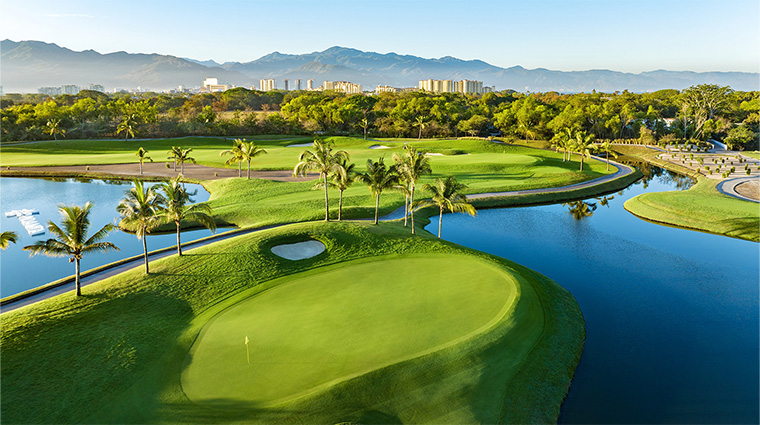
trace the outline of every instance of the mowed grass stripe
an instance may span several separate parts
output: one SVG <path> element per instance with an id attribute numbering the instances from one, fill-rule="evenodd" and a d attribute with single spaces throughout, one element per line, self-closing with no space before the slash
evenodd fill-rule
<path id="1" fill-rule="evenodd" d="M 464 256 L 450 255 L 433 255 L 432 257 L 386 258 L 370 262 L 351 263 L 317 274 L 292 276 L 275 288 L 237 303 L 209 322 L 193 348 L 182 381 L 185 392 L 194 401 L 244 400 L 267 403 L 294 397 L 326 383 L 333 383 L 457 343 L 494 325 L 509 311 L 517 296 L 516 283 L 510 275 L 492 266 Z M 250 339 L 251 365 L 247 364 L 243 342 L 246 335 Z"/>

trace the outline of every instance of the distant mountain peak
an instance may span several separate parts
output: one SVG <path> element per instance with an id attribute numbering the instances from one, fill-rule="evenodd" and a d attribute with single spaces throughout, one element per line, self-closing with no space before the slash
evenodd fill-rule
<path id="1" fill-rule="evenodd" d="M 199 87 L 205 77 L 216 77 L 222 82 L 249 87 L 262 78 L 345 80 L 360 84 L 367 88 L 382 85 L 401 87 L 416 87 L 420 79 L 466 79 L 482 81 L 485 86 L 496 86 L 497 90 L 578 92 L 627 90 L 635 92 L 650 91 L 667 88 L 680 89 L 703 83 L 728 85 L 737 90 L 758 90 L 760 78 L 758 73 L 669 71 L 659 70 L 635 74 L 604 70 L 563 72 L 540 68 L 528 70 L 518 65 L 507 68 L 497 67 L 480 60 L 464 60 L 448 55 L 437 59 L 398 54 L 393 52 L 383 54 L 335 45 L 322 51 L 303 54 L 287 54 L 276 51 L 249 62 L 227 62 L 220 64 L 212 60 L 185 59 L 169 55 L 128 53 L 123 51 L 105 54 L 90 50 L 78 52 L 51 43 L 29 40 L 18 42 L 3 39 L 0 49 L 2 53 L 0 63 L 4 92 L 35 92 L 39 87 L 69 84 L 101 84 L 109 88 L 146 88 L 162 90 L 179 86 Z"/>

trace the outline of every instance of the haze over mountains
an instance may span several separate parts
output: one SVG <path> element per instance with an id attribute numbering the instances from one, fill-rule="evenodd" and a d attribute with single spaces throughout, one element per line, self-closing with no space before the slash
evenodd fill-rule
<path id="1" fill-rule="evenodd" d="M 258 85 L 261 78 L 276 78 L 278 88 L 283 88 L 282 79 L 303 79 L 302 87 L 306 87 L 305 79 L 314 79 L 316 87 L 326 80 L 332 81 L 343 80 L 362 84 L 365 90 L 372 90 L 378 85 L 401 87 L 416 87 L 420 79 L 467 79 L 483 81 L 484 86 L 495 86 L 497 90 L 578 92 L 627 90 L 641 92 L 670 88 L 681 89 L 697 84 L 707 83 L 729 86 L 737 90 L 760 90 L 760 73 L 724 72 L 655 71 L 636 74 L 605 70 L 571 71 L 554 71 L 540 68 L 531 70 L 520 67 L 501 68 L 479 60 L 462 60 L 448 56 L 436 59 L 391 53 L 382 54 L 335 46 L 324 51 L 305 54 L 285 54 L 274 52 L 250 62 L 228 62 L 220 64 L 210 60 L 203 61 L 156 54 L 133 54 L 122 52 L 103 54 L 90 50 L 78 52 L 45 42 L 3 40 L 0 44 L 0 76 L 4 93 L 36 92 L 39 87 L 72 84 L 86 86 L 91 83 L 104 85 L 106 90 L 143 88 L 157 91 L 174 89 L 181 85 L 188 87 L 200 87 L 204 78 L 215 77 L 222 83 L 248 87 Z"/>

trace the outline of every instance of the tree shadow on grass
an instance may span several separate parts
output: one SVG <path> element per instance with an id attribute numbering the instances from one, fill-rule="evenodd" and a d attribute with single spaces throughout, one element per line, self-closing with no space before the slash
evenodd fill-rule
<path id="1" fill-rule="evenodd" d="M 746 238 L 757 241 L 760 234 L 760 219 L 748 217 L 746 218 L 737 218 L 722 220 L 718 222 L 722 228 L 726 229 L 725 233 L 731 236 Z"/>
<path id="2" fill-rule="evenodd" d="M 183 424 L 202 424 L 240 422 L 248 423 L 255 422 L 265 423 L 280 422 L 286 417 L 290 416 L 297 412 L 270 407 L 264 407 L 256 403 L 231 399 L 213 399 L 197 404 L 192 402 L 162 403 L 157 413 L 159 418 L 167 422 Z"/>

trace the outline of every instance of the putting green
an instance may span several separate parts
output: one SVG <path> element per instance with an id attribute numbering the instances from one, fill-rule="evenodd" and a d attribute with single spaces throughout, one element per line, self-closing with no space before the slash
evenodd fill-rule
<path id="1" fill-rule="evenodd" d="M 368 261 L 359 260 L 286 277 L 284 282 L 260 294 L 238 300 L 206 323 L 189 353 L 181 377 L 183 391 L 192 401 L 211 404 L 230 400 L 252 402 L 258 405 L 274 404 L 301 396 L 373 370 L 459 343 L 488 329 L 511 312 L 519 296 L 518 285 L 514 277 L 505 270 L 473 257 L 453 254 L 434 254 L 423 256 L 385 256 Z M 250 365 L 247 359 L 245 340 L 249 341 Z"/>

